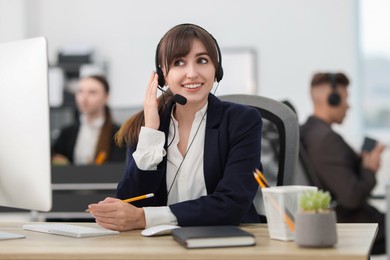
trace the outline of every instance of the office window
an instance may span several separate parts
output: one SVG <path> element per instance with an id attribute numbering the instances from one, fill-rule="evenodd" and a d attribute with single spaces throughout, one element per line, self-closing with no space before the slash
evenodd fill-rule
<path id="1" fill-rule="evenodd" d="M 388 28 L 390 21 L 390 1 L 386 0 L 361 0 L 359 9 L 360 23 L 361 60 L 362 84 L 362 95 L 363 107 L 362 111 L 363 115 L 365 132 L 382 132 L 390 127 L 390 34 Z"/>

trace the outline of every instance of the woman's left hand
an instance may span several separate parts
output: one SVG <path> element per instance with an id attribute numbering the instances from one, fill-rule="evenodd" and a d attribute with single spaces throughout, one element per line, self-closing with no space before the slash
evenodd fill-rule
<path id="1" fill-rule="evenodd" d="M 88 208 L 90 212 L 95 219 L 98 224 L 103 227 L 109 229 L 119 231 L 124 231 L 136 229 L 140 229 L 145 228 L 146 222 L 143 208 L 138 208 L 128 203 L 123 202 L 119 199 L 109 197 L 96 204 L 90 204 Z"/>
<path id="2" fill-rule="evenodd" d="M 158 112 L 157 85 L 158 87 L 158 77 L 157 73 L 153 72 L 150 77 L 146 91 L 144 102 L 144 104 L 145 127 L 146 127 L 154 129 L 158 129 L 160 124 L 160 120 Z"/>

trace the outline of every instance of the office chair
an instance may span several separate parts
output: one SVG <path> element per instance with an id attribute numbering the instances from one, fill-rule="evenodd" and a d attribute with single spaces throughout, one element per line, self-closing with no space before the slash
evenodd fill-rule
<path id="1" fill-rule="evenodd" d="M 316 174 L 311 164 L 310 159 L 300 139 L 299 144 L 299 157 L 297 171 L 295 175 L 294 174 L 293 183 L 295 185 L 302 185 L 315 186 L 319 188 L 320 189 L 322 189 L 322 186 L 317 175 Z"/>
<path id="2" fill-rule="evenodd" d="M 312 166 L 308 155 L 306 150 L 303 145 L 303 144 L 300 138 L 299 141 L 299 155 L 297 169 L 296 173 L 294 174 L 292 184 L 297 185 L 301 185 L 316 186 L 320 189 L 322 189 L 322 186 L 317 175 L 316 174 Z M 293 106 L 291 102 L 287 100 L 283 100 L 282 103 L 286 105 L 296 114 L 297 114 L 295 107 Z"/>
<path id="3" fill-rule="evenodd" d="M 261 96 L 237 94 L 238 95 L 227 95 L 219 96 L 220 100 L 233 102 L 248 105 L 257 109 L 261 112 L 263 122 L 261 152 L 261 160 L 263 167 L 263 171 L 264 175 L 271 186 L 292 185 L 297 168 L 299 148 L 299 125 L 296 114 L 288 107 L 284 104 L 275 100 Z M 254 201 L 255 206 L 259 215 L 265 215 L 262 196 L 260 187 Z"/>

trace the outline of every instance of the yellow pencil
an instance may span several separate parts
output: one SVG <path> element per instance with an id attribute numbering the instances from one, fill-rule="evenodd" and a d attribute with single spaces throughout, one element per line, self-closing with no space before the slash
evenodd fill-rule
<path id="1" fill-rule="evenodd" d="M 127 203 L 136 201 L 149 198 L 154 197 L 154 193 L 150 193 L 148 194 L 142 195 L 135 197 L 130 198 L 122 200 L 120 201 L 125 202 Z M 91 210 L 88 209 L 84 211 L 88 212 Z"/>
<path id="2" fill-rule="evenodd" d="M 100 151 L 96 157 L 95 162 L 96 165 L 99 165 L 104 164 L 102 163 L 106 160 L 107 154 L 105 151 Z"/>
<path id="3" fill-rule="evenodd" d="M 269 187 L 269 185 L 263 174 L 260 170 L 256 169 L 255 168 L 255 172 L 259 177 L 263 183 L 266 187 Z"/>
<path id="4" fill-rule="evenodd" d="M 289 212 L 287 208 L 285 208 L 285 213 L 283 217 L 285 218 L 283 218 L 289 229 L 293 232 L 295 232 L 295 226 L 294 219 L 293 215 Z M 280 207 L 278 203 L 276 202 L 272 196 L 271 196 L 269 201 L 273 204 L 274 208 L 278 210 L 279 213 L 282 213 L 283 211 Z"/>
<path id="5" fill-rule="evenodd" d="M 126 202 L 127 202 L 127 203 L 136 201 L 148 198 L 154 197 L 154 193 L 150 193 L 148 194 L 147 194 L 131 198 L 129 198 L 121 201 Z"/>
<path id="6" fill-rule="evenodd" d="M 265 188 L 266 187 L 265 184 L 264 184 L 256 173 L 253 173 L 256 180 L 261 188 Z"/>
<path id="7" fill-rule="evenodd" d="M 262 172 L 260 170 L 256 169 L 255 168 L 255 172 L 253 173 L 256 180 L 262 189 L 263 188 L 270 187 Z M 294 232 L 295 230 L 295 226 L 294 219 L 293 215 L 289 212 L 287 208 L 285 208 L 284 220 L 291 231 Z M 282 213 L 282 210 L 273 198 L 274 197 L 270 197 L 270 200 L 274 207 L 281 213 Z"/>

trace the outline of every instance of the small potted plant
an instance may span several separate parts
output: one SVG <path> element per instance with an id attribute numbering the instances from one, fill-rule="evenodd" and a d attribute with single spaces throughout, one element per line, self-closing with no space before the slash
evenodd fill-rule
<path id="1" fill-rule="evenodd" d="M 334 211 L 330 206 L 331 198 L 330 193 L 319 190 L 317 191 L 308 191 L 302 194 L 299 201 L 299 207 L 300 209 L 297 214 L 295 219 L 296 225 L 295 240 L 298 245 L 302 247 L 333 247 L 337 242 L 336 219 L 336 215 Z"/>

